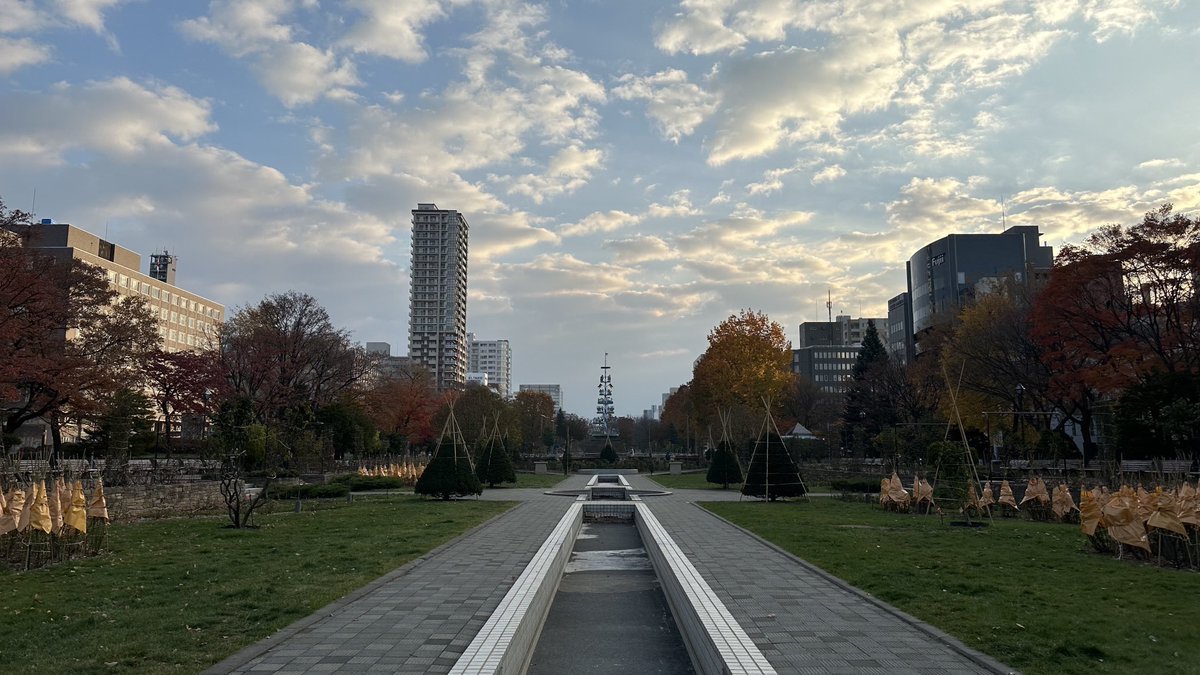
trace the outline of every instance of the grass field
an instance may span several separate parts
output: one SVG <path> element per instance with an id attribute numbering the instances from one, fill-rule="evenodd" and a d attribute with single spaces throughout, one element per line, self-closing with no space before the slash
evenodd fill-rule
<path id="1" fill-rule="evenodd" d="M 991 527 L 976 529 L 949 527 L 936 518 L 891 514 L 868 505 L 816 498 L 806 503 L 709 503 L 704 506 L 856 586 L 948 632 L 973 647 L 1029 674 L 1198 672 L 1200 648 L 1200 574 L 1153 567 L 1092 553 L 1077 527 L 997 519 Z"/>
<path id="2" fill-rule="evenodd" d="M 721 490 L 722 486 L 706 482 L 706 472 L 675 474 L 655 474 L 647 477 L 668 489 L 710 489 Z M 735 491 L 741 489 L 741 483 L 730 484 L 729 489 Z"/>
<path id="3" fill-rule="evenodd" d="M 254 530 L 229 530 L 220 519 L 190 519 L 110 526 L 108 552 L 102 556 L 24 573 L 0 571 L 0 671 L 30 673 L 135 672 L 139 673 L 196 672 L 379 577 L 512 506 L 512 502 L 463 501 L 444 502 L 405 497 L 363 499 L 297 514 L 286 512 L 256 518 L 262 527 Z"/>

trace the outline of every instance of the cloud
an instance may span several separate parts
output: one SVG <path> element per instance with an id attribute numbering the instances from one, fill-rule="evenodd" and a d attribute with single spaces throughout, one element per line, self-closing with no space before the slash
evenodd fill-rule
<path id="1" fill-rule="evenodd" d="M 659 219 L 684 216 L 694 216 L 701 215 L 703 211 L 693 206 L 690 197 L 690 189 L 679 189 L 668 196 L 666 204 L 655 202 L 648 207 L 644 215 L 645 217 Z M 648 190 L 655 186 L 648 186 Z"/>
<path id="2" fill-rule="evenodd" d="M 687 73 L 677 69 L 669 69 L 644 78 L 628 74 L 621 76 L 612 91 L 615 97 L 625 100 L 643 100 L 647 102 L 647 114 L 655 123 L 663 137 L 677 144 L 683 137 L 691 135 L 695 130 L 717 108 L 717 97 L 693 83 L 689 82 Z"/>
<path id="3" fill-rule="evenodd" d="M 644 235 L 629 238 L 605 241 L 602 247 L 613 252 L 615 262 L 622 265 L 634 265 L 646 262 L 668 260 L 675 258 L 676 254 L 665 240 L 657 236 Z"/>
<path id="4" fill-rule="evenodd" d="M 508 193 L 528 196 L 535 204 L 540 204 L 546 199 L 570 193 L 588 183 L 594 171 L 602 165 L 604 153 L 597 149 L 585 149 L 577 145 L 570 145 L 557 152 L 550 160 L 546 172 L 542 174 L 529 174 L 513 179 L 506 177 L 495 177 L 496 182 L 511 182 Z"/>
<path id="5" fill-rule="evenodd" d="M 420 29 L 437 19 L 444 17 L 445 13 L 439 0 L 407 0 L 401 3 L 390 0 L 349 0 L 346 5 L 359 11 L 363 16 L 345 35 L 339 42 L 340 46 L 355 52 L 379 55 L 410 63 L 419 63 L 428 57 Z"/>
<path id="6" fill-rule="evenodd" d="M 835 181 L 846 175 L 847 171 L 837 164 L 833 164 L 825 167 L 812 176 L 811 183 L 815 185 L 822 183 Z"/>
<path id="7" fill-rule="evenodd" d="M 565 237 L 577 236 L 615 231 L 639 222 L 642 217 L 617 210 L 611 210 L 603 212 L 593 212 L 577 222 L 563 226 L 560 230 L 560 234 Z"/>
<path id="8" fill-rule="evenodd" d="M 1182 168 L 1186 165 L 1182 161 L 1176 158 L 1171 158 L 1167 159 L 1156 159 L 1144 161 L 1137 165 L 1136 169 L 1152 171 L 1163 169 L 1177 169 Z"/>
<path id="9" fill-rule="evenodd" d="M 901 49 L 899 41 L 885 37 L 844 42 L 819 50 L 790 47 L 732 59 L 714 76 L 724 104 L 715 114 L 717 129 L 708 158 L 709 164 L 716 165 L 765 154 L 783 143 L 814 139 L 835 132 L 846 115 L 868 112 L 886 107 L 897 89 L 903 70 L 899 64 Z"/>
<path id="10" fill-rule="evenodd" d="M 150 147 L 171 145 L 176 140 L 186 142 L 217 129 L 210 117 L 210 104 L 172 86 L 144 86 L 124 77 L 75 86 L 63 83 L 54 86 L 47 92 L 12 91 L 0 94 L 0 108 L 7 110 L 5 123 L 0 129 L 0 163 L 61 164 L 67 151 L 82 148 L 122 154 L 134 153 Z"/>
<path id="11" fill-rule="evenodd" d="M 8 75 L 23 67 L 35 65 L 49 61 L 53 53 L 50 47 L 25 38 L 11 39 L 0 37 L 0 75 Z"/>
<path id="12" fill-rule="evenodd" d="M 338 98 L 350 98 L 354 95 L 348 88 L 360 85 L 353 63 L 345 59 L 340 59 L 331 51 L 324 51 L 303 42 L 277 44 L 261 54 L 254 68 L 267 91 L 278 98 L 285 106 L 290 107 L 310 103 L 321 97 Z"/>
<path id="13" fill-rule="evenodd" d="M 239 58 L 263 51 L 273 44 L 290 42 L 293 36 L 293 28 L 281 21 L 303 3 L 296 0 L 213 0 L 209 6 L 209 15 L 185 20 L 180 23 L 180 28 L 184 35 L 194 40 L 215 44 L 231 56 Z"/>

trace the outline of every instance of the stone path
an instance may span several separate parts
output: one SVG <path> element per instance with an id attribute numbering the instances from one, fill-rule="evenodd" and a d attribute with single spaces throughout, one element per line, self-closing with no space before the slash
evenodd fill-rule
<path id="1" fill-rule="evenodd" d="M 468 645 L 572 502 L 570 498 L 544 495 L 542 490 L 484 490 L 487 499 L 524 501 L 515 508 L 436 551 L 433 555 L 410 563 L 358 593 L 344 599 L 221 662 L 206 672 L 217 673 L 311 673 L 334 672 L 446 673 Z M 582 488 L 588 478 L 576 476 L 563 486 Z"/>
<path id="2" fill-rule="evenodd" d="M 802 563 L 691 503 L 696 498 L 706 501 L 736 500 L 739 494 L 708 491 L 680 491 L 668 499 L 645 499 L 651 510 L 765 656 L 780 673 L 831 674 L 854 673 L 889 675 L 936 675 L 1007 672 L 1004 666 L 981 654 L 974 653 L 937 630 L 848 588 L 812 567 Z M 630 476 L 628 481 L 636 488 L 653 485 L 647 478 Z"/>
<path id="3" fill-rule="evenodd" d="M 445 673 L 471 641 L 571 503 L 571 498 L 545 495 L 542 490 L 485 490 L 484 499 L 521 500 L 523 504 L 450 544 L 214 666 L 209 673 L 289 673 L 348 672 Z M 1007 672 L 1004 666 L 927 626 L 857 592 L 699 508 L 692 501 L 738 500 L 737 491 L 680 490 L 668 497 L 647 497 L 645 502 L 779 673 L 873 673 L 934 675 Z M 574 475 L 557 487 L 580 490 L 590 477 Z M 633 488 L 658 487 L 645 477 L 627 476 Z"/>

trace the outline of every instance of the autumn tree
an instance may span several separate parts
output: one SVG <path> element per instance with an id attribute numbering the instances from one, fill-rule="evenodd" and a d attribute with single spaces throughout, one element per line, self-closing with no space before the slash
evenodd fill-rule
<path id="1" fill-rule="evenodd" d="M 702 433 L 699 418 L 693 398 L 691 386 L 685 384 L 681 386 L 667 398 L 660 414 L 660 421 L 665 430 L 668 440 L 677 442 L 681 439 L 681 445 L 686 448 L 692 448 L 691 439 L 698 437 L 703 438 L 706 433 Z"/>
<path id="2" fill-rule="evenodd" d="M 372 382 L 364 396 L 364 405 L 373 422 L 390 439 L 390 451 L 406 450 L 411 445 L 425 445 L 433 439 L 433 420 L 443 400 L 438 393 L 431 372 L 420 364 L 412 363 Z"/>
<path id="3" fill-rule="evenodd" d="M 353 344 L 348 333 L 334 327 L 326 310 L 311 296 L 293 291 L 269 296 L 256 305 L 241 308 L 221 327 L 220 336 L 222 366 L 232 392 L 247 397 L 253 404 L 257 421 L 283 428 L 296 428 L 321 407 L 335 401 L 343 394 L 359 385 L 372 370 L 374 359 L 360 347 Z"/>
<path id="4" fill-rule="evenodd" d="M 173 449 L 173 428 L 178 417 L 186 415 L 212 416 L 216 411 L 215 406 L 225 398 L 224 391 L 225 380 L 221 375 L 219 359 L 215 352 L 186 351 L 170 352 L 160 349 L 155 349 L 147 355 L 140 365 L 144 389 L 155 406 L 163 424 L 163 440 L 169 460 Z"/>
<path id="5" fill-rule="evenodd" d="M 1149 213 L 1136 226 L 1107 225 L 1089 237 L 1082 246 L 1066 246 L 1060 251 L 1050 278 L 1034 305 L 1032 335 L 1042 351 L 1042 358 L 1052 374 L 1049 386 L 1061 396 L 1085 404 L 1117 395 L 1159 373 L 1180 373 L 1193 378 L 1200 372 L 1200 329 L 1197 325 L 1200 302 L 1196 287 L 1200 262 L 1200 220 L 1175 213 L 1169 204 Z M 1092 418 L 1081 413 L 1080 431 L 1085 435 L 1085 448 L 1090 456 Z M 1200 449 L 1192 448 L 1193 459 L 1200 462 Z"/>
<path id="6" fill-rule="evenodd" d="M 512 409 L 520 428 L 524 446 L 526 451 L 530 451 L 539 443 L 544 444 L 548 429 L 552 441 L 555 423 L 554 412 L 555 407 L 553 399 L 547 393 L 528 390 L 517 392 L 512 402 Z"/>
<path id="7" fill-rule="evenodd" d="M 740 437 L 750 437 L 753 427 L 751 411 L 756 410 L 767 400 L 778 410 L 792 379 L 791 366 L 791 347 L 782 326 L 770 320 L 766 314 L 744 309 L 740 314 L 730 316 L 708 334 L 708 347 L 695 364 L 691 384 L 691 394 L 701 423 L 709 425 L 716 423 L 722 411 L 735 411 L 735 434 Z"/>
<path id="8" fill-rule="evenodd" d="M 22 245 L 28 232 L 28 215 L 18 212 L 7 212 L 0 202 L 0 269 L 0 410 L 4 434 L 10 434 L 27 422 L 41 418 L 50 425 L 56 458 L 61 445 L 60 429 L 67 415 L 87 418 L 102 409 L 104 399 L 122 388 L 132 388 L 137 383 L 136 365 L 159 344 L 156 319 L 140 298 L 134 296 L 120 297 L 111 287 L 103 269 L 78 260 L 64 259 Z"/>

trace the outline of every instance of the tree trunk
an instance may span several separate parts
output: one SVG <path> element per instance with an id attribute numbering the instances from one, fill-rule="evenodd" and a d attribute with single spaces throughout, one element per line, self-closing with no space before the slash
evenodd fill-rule
<path id="1" fill-rule="evenodd" d="M 52 447 L 49 459 L 49 463 L 52 468 L 57 468 L 60 455 L 62 442 L 61 435 L 61 421 L 58 410 L 51 413 L 49 423 L 51 434 Z"/>

